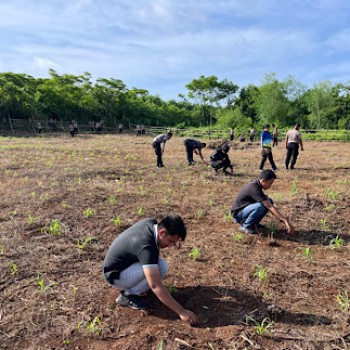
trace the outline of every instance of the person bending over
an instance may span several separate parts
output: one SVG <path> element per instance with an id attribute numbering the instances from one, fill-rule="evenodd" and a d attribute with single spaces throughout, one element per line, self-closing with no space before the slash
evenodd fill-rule
<path id="1" fill-rule="evenodd" d="M 162 160 L 162 156 L 165 150 L 165 145 L 168 140 L 172 137 L 172 132 L 170 131 L 166 134 L 161 134 L 155 137 L 152 143 L 155 153 L 157 157 L 157 168 L 161 168 L 164 167 L 163 161 Z"/>
<path id="2" fill-rule="evenodd" d="M 200 157 L 205 165 L 206 163 L 203 157 L 201 150 L 206 147 L 206 143 L 201 143 L 200 141 L 192 139 L 186 139 L 185 141 L 184 139 L 184 144 L 186 151 L 188 163 L 188 165 L 194 165 L 195 163 L 193 157 L 193 153 L 195 153 L 200 156 Z"/>
<path id="3" fill-rule="evenodd" d="M 146 309 L 150 305 L 140 295 L 151 289 L 162 303 L 178 314 L 182 321 L 194 325 L 198 323 L 198 316 L 191 311 L 184 309 L 177 301 L 176 302 L 161 281 L 165 278 L 168 269 L 168 265 L 166 261 L 159 258 L 159 249 L 175 246 L 180 247 L 180 240 L 184 241 L 186 237 L 186 228 L 181 217 L 177 215 L 170 215 L 163 218 L 158 224 L 156 219 L 144 219 L 129 228 L 118 236 L 112 243 L 107 252 L 103 265 L 103 274 L 106 281 L 114 287 L 120 289 L 120 293 L 116 301 L 120 306 L 127 306 L 134 309 Z"/>

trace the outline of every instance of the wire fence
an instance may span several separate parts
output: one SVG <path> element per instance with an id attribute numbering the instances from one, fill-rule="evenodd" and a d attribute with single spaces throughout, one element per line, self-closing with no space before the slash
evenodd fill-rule
<path id="1" fill-rule="evenodd" d="M 145 126 L 132 124 L 112 126 L 101 124 L 100 127 L 90 124 L 79 124 L 78 129 L 79 133 L 93 134 L 97 133 L 106 134 L 119 134 L 123 133 L 128 134 L 141 135 L 145 134 L 150 135 L 156 135 L 164 133 L 171 130 L 175 136 L 188 137 L 204 139 L 230 139 L 230 130 L 222 129 L 213 129 L 177 128 L 161 126 Z M 52 135 L 66 133 L 70 132 L 70 121 L 59 120 L 54 123 L 49 123 L 48 121 L 28 119 L 10 119 L 0 123 L 0 135 L 5 136 L 15 136 L 39 134 Z M 329 130 L 325 129 L 319 130 L 303 130 L 301 132 L 303 140 L 328 141 L 337 141 L 350 142 L 350 130 Z M 260 133 L 258 130 L 252 138 L 249 134 L 249 130 L 240 130 L 235 128 L 234 139 L 240 141 L 258 141 Z M 279 130 L 278 140 L 284 140 L 287 130 Z"/>

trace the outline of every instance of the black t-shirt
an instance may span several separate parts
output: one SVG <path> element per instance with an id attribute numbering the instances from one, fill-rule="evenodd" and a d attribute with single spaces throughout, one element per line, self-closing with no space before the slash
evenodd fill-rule
<path id="1" fill-rule="evenodd" d="M 118 279 L 120 272 L 136 262 L 140 262 L 143 267 L 157 267 L 159 256 L 159 249 L 157 245 L 154 226 L 158 222 L 154 219 L 144 219 L 132 226 L 117 237 L 113 242 L 107 252 L 103 265 L 103 271 L 105 279 L 112 284 L 114 279 Z"/>
<path id="2" fill-rule="evenodd" d="M 251 204 L 264 201 L 268 199 L 268 198 L 263 192 L 263 190 L 258 179 L 253 181 L 245 185 L 238 194 L 233 204 L 232 209 L 232 213 L 236 213 L 240 210 Z"/>

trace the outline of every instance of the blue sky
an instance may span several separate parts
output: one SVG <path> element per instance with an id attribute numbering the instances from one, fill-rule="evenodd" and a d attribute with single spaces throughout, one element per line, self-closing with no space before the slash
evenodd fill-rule
<path id="1" fill-rule="evenodd" d="M 69 73 L 78 75 L 86 71 L 92 74 L 94 80 L 101 77 L 121 79 L 127 86 L 147 89 L 152 94 L 167 99 L 176 98 L 178 94 L 187 92 L 185 85 L 201 75 L 214 75 L 221 79 L 228 79 L 241 87 L 251 84 L 259 85 L 267 73 L 275 72 L 281 81 L 289 75 L 310 87 L 315 83 L 324 80 L 336 82 L 350 82 L 350 0 L 172 0 L 0 0 L 0 72 L 26 73 L 36 77 L 47 77 L 49 67 L 61 74 Z"/>

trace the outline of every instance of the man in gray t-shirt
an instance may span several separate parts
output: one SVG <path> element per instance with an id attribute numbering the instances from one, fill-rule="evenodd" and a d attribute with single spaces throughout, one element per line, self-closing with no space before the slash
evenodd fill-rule
<path id="1" fill-rule="evenodd" d="M 177 215 L 170 215 L 163 218 L 159 223 L 154 219 L 148 219 L 142 220 L 129 228 L 118 236 L 113 242 L 107 252 L 103 265 L 103 274 L 106 281 L 115 288 L 122 289 L 116 301 L 120 306 L 127 306 L 134 309 L 145 309 L 149 307 L 148 302 L 139 296 L 150 289 L 151 289 L 161 302 L 179 315 L 182 321 L 194 325 L 198 323 L 198 318 L 192 311 L 184 309 L 170 294 L 161 281 L 165 276 L 168 269 L 168 265 L 166 261 L 159 258 L 159 249 L 179 245 L 180 240 L 185 240 L 186 234 L 186 229 L 183 221 L 181 217 Z"/>
<path id="2" fill-rule="evenodd" d="M 298 157 L 299 151 L 299 144 L 302 151 L 304 150 L 303 145 L 303 144 L 299 130 L 300 128 L 300 124 L 296 124 L 293 129 L 288 131 L 286 135 L 286 150 L 287 150 L 285 162 L 285 169 L 288 170 L 293 170 L 295 166 Z"/>

